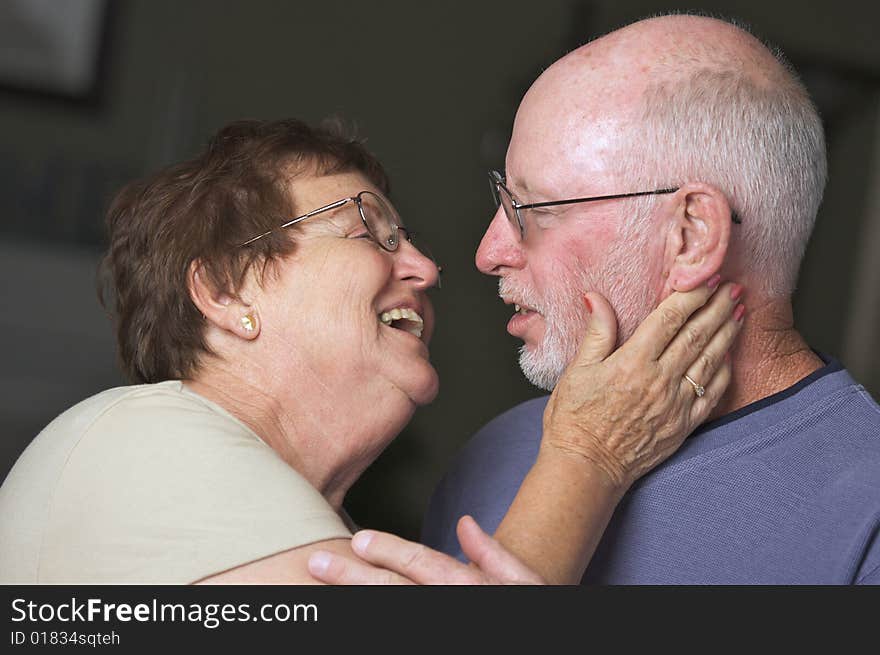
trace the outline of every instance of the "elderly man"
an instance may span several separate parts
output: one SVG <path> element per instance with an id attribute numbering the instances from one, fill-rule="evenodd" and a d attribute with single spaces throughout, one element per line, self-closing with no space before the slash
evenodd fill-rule
<path id="1" fill-rule="evenodd" d="M 573 51 L 546 70 L 528 91 L 519 108 L 506 158 L 506 174 L 491 173 L 498 208 L 475 257 L 480 271 L 499 277 L 499 296 L 515 310 L 507 331 L 524 341 L 519 362 L 526 377 L 537 386 L 552 391 L 597 310 L 584 300 L 584 293 L 597 290 L 609 300 L 618 317 L 618 341 L 625 340 L 654 306 L 674 290 L 690 290 L 718 275 L 744 282 L 749 308 L 733 357 L 733 382 L 713 415 L 676 454 L 637 484 L 624 496 L 584 576 L 584 582 L 632 584 L 819 584 L 880 583 L 880 408 L 838 363 L 812 351 L 794 327 L 790 296 L 822 196 L 826 173 L 823 127 L 813 105 L 791 69 L 752 36 L 727 22 L 681 14 L 640 21 Z M 498 526 L 538 452 L 546 397 L 523 403 L 492 421 L 471 440 L 433 496 L 422 536 L 428 546 L 462 557 L 455 529 L 458 518 L 469 513 L 490 533 Z M 419 580 L 417 567 L 452 570 L 452 566 L 427 550 L 375 539 L 363 557 Z M 463 533 L 467 542 L 476 533 L 469 522 Z M 704 380 L 690 380 L 698 395 Z"/>
<path id="2" fill-rule="evenodd" d="M 689 290 L 717 273 L 742 281 L 748 292 L 749 312 L 733 356 L 733 382 L 713 415 L 674 456 L 634 487 L 620 505 L 584 577 L 585 582 L 629 584 L 880 583 L 880 408 L 839 364 L 812 351 L 794 327 L 790 297 L 821 199 L 827 171 L 821 120 L 793 71 L 752 36 L 726 22 L 695 16 L 668 16 L 638 22 L 577 49 L 551 66 L 530 88 L 518 110 L 506 161 L 506 176 L 492 174 L 500 205 L 480 245 L 475 261 L 482 272 L 499 277 L 500 296 L 517 310 L 507 330 L 524 341 L 519 362 L 530 382 L 551 390 L 572 356 L 590 315 L 581 300 L 584 290 L 600 290 L 615 307 L 623 340 L 654 305 L 673 290 Z M 484 528 L 494 529 L 535 456 L 546 398 L 526 402 L 495 419 L 473 438 L 434 495 L 422 534 L 427 544 L 453 554 L 459 553 L 453 529 L 457 517 L 471 513 Z"/>

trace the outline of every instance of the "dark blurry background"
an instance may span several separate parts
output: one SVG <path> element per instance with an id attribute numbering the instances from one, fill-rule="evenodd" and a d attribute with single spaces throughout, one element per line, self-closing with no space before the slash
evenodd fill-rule
<path id="1" fill-rule="evenodd" d="M 424 410 L 350 493 L 348 509 L 358 523 L 415 537 L 429 493 L 459 446 L 486 420 L 517 402 L 541 394 L 524 381 L 516 364 L 516 343 L 503 329 L 510 312 L 496 298 L 496 282 L 476 273 L 472 257 L 491 213 L 485 169 L 501 166 L 518 99 L 541 70 L 567 51 L 628 21 L 676 7 L 656 1 L 512 0 L 430 3 L 406 2 L 200 1 L 0 0 L 0 321 L 3 357 L 0 371 L 0 479 L 39 430 L 63 409 L 104 388 L 124 383 L 115 368 L 111 329 L 94 296 L 94 270 L 102 245 L 102 212 L 114 190 L 129 179 L 193 154 L 218 127 L 233 119 L 296 116 L 313 122 L 334 113 L 354 122 L 392 174 L 395 201 L 408 223 L 424 234 L 445 269 L 443 290 L 433 295 L 440 320 L 431 351 L 443 383 L 437 402 Z M 827 123 L 831 181 L 803 270 L 796 301 L 797 320 L 813 347 L 839 357 L 876 396 L 880 393 L 880 293 L 880 53 L 878 3 L 740 0 L 692 3 L 691 8 L 742 20 L 785 51 L 805 79 Z"/>

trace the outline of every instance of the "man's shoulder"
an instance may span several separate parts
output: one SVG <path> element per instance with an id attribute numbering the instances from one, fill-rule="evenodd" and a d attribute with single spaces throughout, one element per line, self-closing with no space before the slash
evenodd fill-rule
<path id="1" fill-rule="evenodd" d="M 709 456 L 714 452 L 728 460 L 731 452 L 747 451 L 750 456 L 777 459 L 792 456 L 801 461 L 819 450 L 825 457 L 833 452 L 852 454 L 857 451 L 866 449 L 876 452 L 880 447 L 880 408 L 871 396 L 838 361 L 832 359 L 823 367 L 791 386 L 720 417 L 698 429 L 673 460 L 689 459 L 696 455 Z"/>
<path id="2" fill-rule="evenodd" d="M 860 385 L 854 384 L 829 397 L 826 402 L 817 404 L 814 412 L 807 412 L 801 417 L 797 428 L 800 439 L 795 441 L 796 446 L 786 459 L 796 464 L 808 465 L 823 477 L 827 476 L 846 486 L 867 482 L 876 491 L 872 495 L 875 502 L 880 500 L 880 489 L 873 483 L 880 474 L 880 407 L 871 395 Z"/>
<path id="3" fill-rule="evenodd" d="M 781 442 L 793 435 L 798 437 L 789 444 L 791 448 L 802 453 L 809 453 L 819 448 L 823 454 L 822 460 L 827 460 L 831 457 L 838 461 L 844 461 L 851 465 L 868 467 L 874 469 L 880 468 L 880 406 L 865 388 L 852 379 L 846 370 L 842 369 L 836 375 L 839 379 L 836 386 L 830 386 L 826 393 L 805 399 L 793 405 L 788 412 L 782 410 L 779 422 L 768 431 L 773 436 L 770 442 Z"/>

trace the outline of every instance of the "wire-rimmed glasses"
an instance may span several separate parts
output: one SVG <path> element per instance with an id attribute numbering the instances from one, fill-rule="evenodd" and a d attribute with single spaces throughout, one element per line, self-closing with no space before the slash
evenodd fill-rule
<path id="1" fill-rule="evenodd" d="M 392 252 L 396 251 L 399 245 L 399 231 L 403 230 L 407 239 L 411 240 L 413 234 L 401 225 L 401 219 L 391 204 L 377 194 L 369 191 L 361 191 L 355 196 L 343 198 L 291 219 L 274 228 L 243 242 L 241 246 L 250 244 L 278 230 L 289 227 L 321 213 L 340 207 L 349 202 L 355 202 L 362 221 L 373 240 L 386 251 Z"/>
<path id="2" fill-rule="evenodd" d="M 414 245 L 415 232 L 403 226 L 399 215 L 392 205 L 378 194 L 368 191 L 361 191 L 355 196 L 343 198 L 291 219 L 280 225 L 242 243 L 240 247 L 250 244 L 278 230 L 289 227 L 321 213 L 340 207 L 349 202 L 355 202 L 362 221 L 373 241 L 386 251 L 394 252 L 398 249 L 400 241 L 400 232 L 403 231 L 405 239 Z M 430 250 L 423 245 L 415 247 L 433 262 L 438 272 L 437 288 L 441 287 L 443 267 L 438 265 Z"/>
<path id="3" fill-rule="evenodd" d="M 657 190 L 567 199 L 524 204 L 517 202 L 506 185 L 505 175 L 496 170 L 489 170 L 490 185 L 496 209 L 500 206 L 504 209 L 505 214 L 510 222 L 517 230 L 520 236 L 520 241 L 525 239 L 525 223 L 521 211 L 529 209 L 605 200 L 610 200 L 641 196 L 673 193 L 679 189 L 671 188 Z"/>

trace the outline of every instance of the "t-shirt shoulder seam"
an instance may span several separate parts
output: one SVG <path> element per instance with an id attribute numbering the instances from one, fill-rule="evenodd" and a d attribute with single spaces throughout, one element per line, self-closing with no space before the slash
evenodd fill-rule
<path id="1" fill-rule="evenodd" d="M 861 575 L 856 579 L 855 584 L 862 584 L 864 580 L 870 577 L 879 571 L 880 571 L 880 562 L 877 565 L 867 572 L 866 572 Z"/>
<path id="2" fill-rule="evenodd" d="M 859 394 L 863 399 L 867 401 L 867 404 L 875 413 L 880 414 L 880 406 L 877 402 L 865 388 L 861 385 L 856 385 L 856 389 Z"/>

